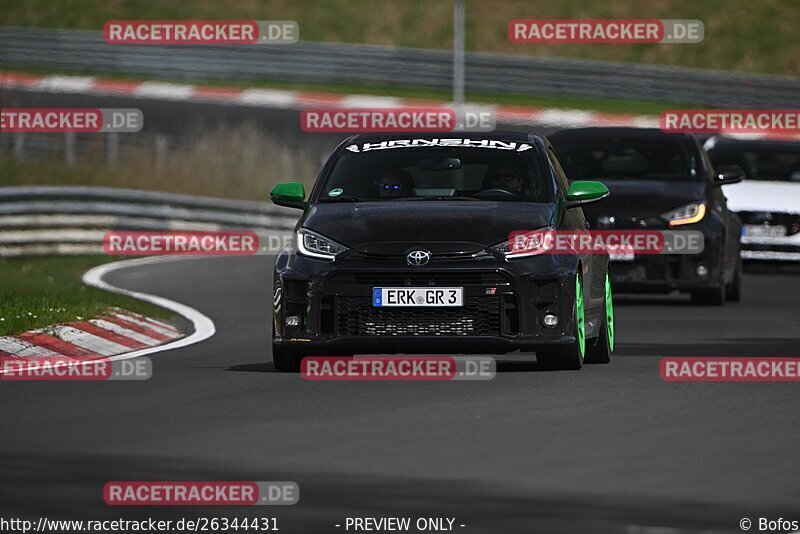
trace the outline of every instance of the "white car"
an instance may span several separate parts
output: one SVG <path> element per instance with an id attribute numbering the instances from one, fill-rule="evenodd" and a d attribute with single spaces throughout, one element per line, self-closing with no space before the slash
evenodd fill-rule
<path id="1" fill-rule="evenodd" d="M 714 166 L 737 165 L 745 172 L 746 179 L 739 183 L 724 186 L 723 191 L 728 199 L 729 209 L 737 213 L 742 220 L 742 258 L 748 260 L 783 261 L 800 261 L 800 141 L 737 138 L 726 136 L 716 136 L 708 139 L 705 145 Z"/>

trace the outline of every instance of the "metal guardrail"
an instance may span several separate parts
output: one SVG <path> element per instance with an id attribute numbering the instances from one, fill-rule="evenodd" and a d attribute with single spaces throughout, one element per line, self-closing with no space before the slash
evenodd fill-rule
<path id="1" fill-rule="evenodd" d="M 286 236 L 293 229 L 298 217 L 297 210 L 282 208 L 259 202 L 220 199 L 187 195 L 101 187 L 67 186 L 0 187 L 0 256 L 13 256 L 59 254 L 104 254 L 103 238 L 108 231 L 196 231 L 251 230 L 264 239 Z"/>
<path id="2" fill-rule="evenodd" d="M 56 70 L 144 75 L 169 79 L 198 80 L 229 79 L 351 83 L 450 89 L 452 77 L 452 58 L 449 51 L 348 44 L 303 42 L 281 46 L 216 46 L 200 47 L 112 46 L 105 43 L 101 32 L 3 27 L 0 31 L 0 65 L 43 68 Z M 800 78 L 794 77 L 640 65 L 627 63 L 543 58 L 469 52 L 466 56 L 466 86 L 468 91 L 601 97 L 658 100 L 706 105 L 760 108 L 797 106 L 800 102 Z"/>

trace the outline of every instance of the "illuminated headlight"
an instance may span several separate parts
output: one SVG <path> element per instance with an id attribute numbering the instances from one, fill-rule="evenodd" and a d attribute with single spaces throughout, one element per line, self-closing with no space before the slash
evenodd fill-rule
<path id="1" fill-rule="evenodd" d="M 695 223 L 703 219 L 706 212 L 706 205 L 702 202 L 696 202 L 694 203 L 688 204 L 663 214 L 662 217 L 668 221 L 669 226 L 673 227 L 676 226 Z"/>
<path id="2" fill-rule="evenodd" d="M 299 316 L 290 315 L 292 316 L 287 316 L 285 320 L 285 324 L 287 327 L 294 328 L 298 327 L 300 323 L 300 319 Z"/>
<path id="3" fill-rule="evenodd" d="M 305 229 L 300 229 L 297 233 L 297 247 L 300 254 L 314 258 L 327 260 L 331 261 L 335 260 L 336 256 L 345 251 L 346 247 L 330 239 L 318 234 Z"/>
<path id="4" fill-rule="evenodd" d="M 511 259 L 525 257 L 542 254 L 548 252 L 553 246 L 554 231 L 553 227 L 529 232 L 519 232 L 512 235 L 509 239 L 491 247 L 492 250 L 503 255 L 507 259 Z"/>

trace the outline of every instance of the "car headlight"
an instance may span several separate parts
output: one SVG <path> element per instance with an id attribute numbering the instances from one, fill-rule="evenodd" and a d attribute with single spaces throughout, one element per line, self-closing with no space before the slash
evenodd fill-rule
<path id="1" fill-rule="evenodd" d="M 554 228 L 544 228 L 544 229 L 527 232 L 516 232 L 511 235 L 509 239 L 491 247 L 491 250 L 503 255 L 506 260 L 531 256 L 545 253 L 552 249 L 553 244 Z"/>
<path id="2" fill-rule="evenodd" d="M 706 204 L 703 202 L 697 202 L 685 205 L 660 215 L 667 220 L 670 227 L 677 226 L 699 222 L 705 216 L 706 210 Z"/>
<path id="3" fill-rule="evenodd" d="M 346 247 L 328 238 L 305 229 L 300 229 L 297 233 L 297 247 L 300 254 L 314 258 L 332 261 L 341 253 L 345 251 Z"/>

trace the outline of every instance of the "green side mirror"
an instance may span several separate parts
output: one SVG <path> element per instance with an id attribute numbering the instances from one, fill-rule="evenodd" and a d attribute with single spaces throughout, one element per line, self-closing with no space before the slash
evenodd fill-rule
<path id="1" fill-rule="evenodd" d="M 595 181 L 576 181 L 571 184 L 567 194 L 567 208 L 573 208 L 595 202 L 601 200 L 610 194 L 609 190 L 603 183 Z"/>
<path id="2" fill-rule="evenodd" d="M 270 192 L 270 200 L 277 205 L 301 209 L 305 208 L 305 190 L 303 184 L 299 182 L 286 182 L 275 185 Z"/>

